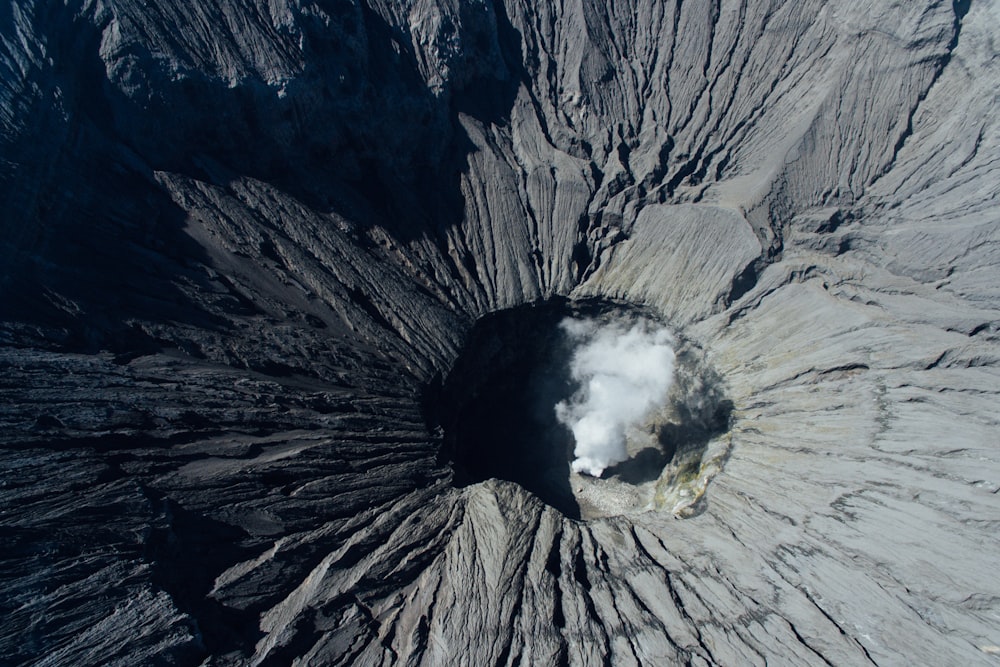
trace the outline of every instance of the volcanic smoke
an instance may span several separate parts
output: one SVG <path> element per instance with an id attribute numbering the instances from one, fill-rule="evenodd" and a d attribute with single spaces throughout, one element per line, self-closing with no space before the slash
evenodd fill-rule
<path id="1" fill-rule="evenodd" d="M 579 388 L 568 401 L 560 401 L 555 407 L 557 419 L 572 431 L 575 441 L 573 471 L 599 477 L 605 469 L 627 459 L 626 436 L 628 428 L 641 425 L 653 410 L 664 403 L 673 380 L 675 355 L 673 349 L 673 338 L 667 329 L 646 320 L 601 322 L 590 318 L 581 319 L 565 318 L 560 325 L 577 347 L 572 357 L 570 368 L 572 378 L 579 383 Z"/>

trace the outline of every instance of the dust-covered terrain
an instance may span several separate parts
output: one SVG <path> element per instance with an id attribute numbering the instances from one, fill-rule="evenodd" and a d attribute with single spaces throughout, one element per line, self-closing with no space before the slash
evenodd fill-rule
<path id="1" fill-rule="evenodd" d="M 1000 410 L 1000 131 L 996 0 L 759 2 L 444 0 L 157 0 L 11 0 L 0 7 L 0 663 L 15 665 L 489 665 L 996 664 L 1000 650 Z M 572 394 L 595 374 L 574 376 L 562 319 L 569 316 L 642 318 L 668 328 L 672 354 L 648 357 L 673 366 L 666 402 L 614 426 L 616 453 L 574 470 Z"/>

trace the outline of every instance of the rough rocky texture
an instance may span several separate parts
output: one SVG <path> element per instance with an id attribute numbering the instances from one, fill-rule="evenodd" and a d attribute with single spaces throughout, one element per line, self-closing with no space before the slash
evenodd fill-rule
<path id="1" fill-rule="evenodd" d="M 218 3 L 15 0 L 0 5 L 0 560 L 0 653 L 9 664 L 914 664 L 996 664 L 1000 648 L 998 392 L 1000 367 L 1000 148 L 995 1 L 529 2 L 226 0 Z M 696 503 L 574 523 L 509 481 L 486 481 L 456 489 L 428 416 L 429 393 L 455 360 L 474 321 L 486 313 L 554 296 L 614 298 L 649 307 L 696 345 L 725 383 L 733 408 L 729 430 L 708 443 L 700 466 L 681 487 Z"/>

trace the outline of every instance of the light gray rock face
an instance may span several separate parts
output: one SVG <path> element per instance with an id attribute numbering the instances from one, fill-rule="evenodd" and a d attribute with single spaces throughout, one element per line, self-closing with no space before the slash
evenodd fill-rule
<path id="1" fill-rule="evenodd" d="M 17 665 L 550 664 L 995 664 L 1000 654 L 1000 411 L 1000 133 L 996 2 L 685 2 L 233 1 L 215 3 L 15 0 L 0 7 L 0 501 L 0 656 Z M 646 510 L 574 522 L 509 480 L 454 485 L 434 422 L 435 392 L 481 315 L 549 298 L 613 300 L 644 307 L 684 336 L 722 380 L 732 408 L 724 433 L 714 433 L 692 468 L 666 467 Z"/>

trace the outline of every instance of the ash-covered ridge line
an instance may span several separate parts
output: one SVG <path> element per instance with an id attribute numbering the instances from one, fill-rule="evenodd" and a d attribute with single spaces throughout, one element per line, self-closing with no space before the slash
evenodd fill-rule
<path id="1" fill-rule="evenodd" d="M 999 652 L 1000 589 L 994 581 L 1000 477 L 997 447 L 1000 132 L 995 111 L 997 2 L 716 2 L 450 3 L 437 0 L 215 4 L 16 0 L 0 11 L 0 533 L 0 654 L 12 664 L 714 664 L 989 664 Z M 455 488 L 433 424 L 434 394 L 481 315 L 552 297 L 613 300 L 639 305 L 682 333 L 724 381 L 733 412 L 689 478 L 705 495 L 678 519 L 669 509 L 579 522 L 569 520 L 514 483 L 495 480 Z"/>

